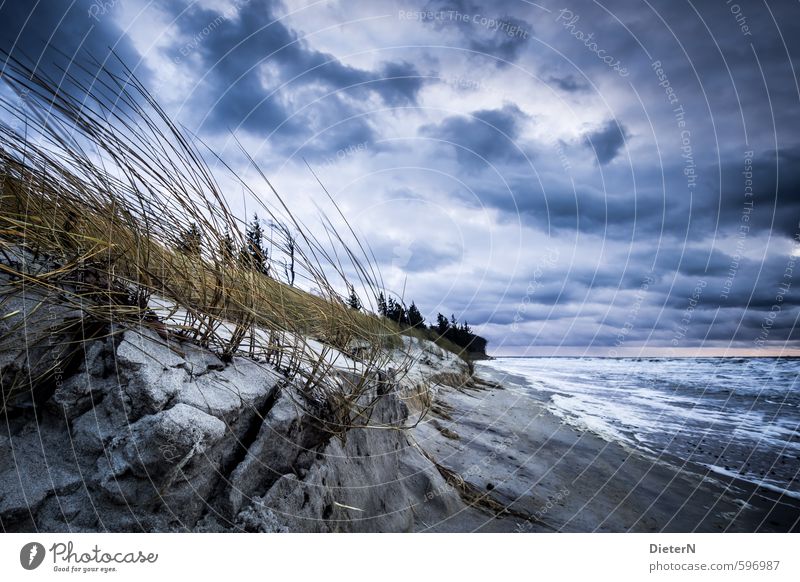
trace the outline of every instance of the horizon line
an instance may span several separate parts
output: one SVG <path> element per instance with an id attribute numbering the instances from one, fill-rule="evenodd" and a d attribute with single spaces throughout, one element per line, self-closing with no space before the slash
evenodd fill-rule
<path id="1" fill-rule="evenodd" d="M 488 354 L 491 358 L 534 357 L 585 357 L 615 359 L 638 358 L 682 358 L 686 359 L 703 358 L 800 358 L 800 348 L 768 349 L 756 350 L 748 348 L 681 348 L 677 349 L 661 348 L 627 349 L 614 354 L 609 353 L 613 348 L 538 347 L 533 349 L 521 349 L 501 353 L 497 352 L 492 352 Z"/>

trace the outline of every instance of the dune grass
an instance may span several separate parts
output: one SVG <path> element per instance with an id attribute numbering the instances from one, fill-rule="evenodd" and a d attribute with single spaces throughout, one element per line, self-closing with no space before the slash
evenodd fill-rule
<path id="1" fill-rule="evenodd" d="M 90 88 L 68 74 L 59 84 L 6 54 L 3 81 L 18 94 L 27 95 L 23 103 L 3 97 L 0 106 L 19 126 L 0 125 L 0 270 L 0 308 L 14 295 L 71 305 L 98 330 L 148 327 L 166 342 L 191 340 L 216 352 L 224 360 L 243 355 L 267 363 L 298 384 L 301 400 L 327 405 L 332 430 L 343 429 L 365 414 L 364 390 L 386 364 L 388 348 L 400 346 L 397 327 L 385 319 L 346 307 L 337 290 L 356 284 L 365 294 L 376 297 L 380 278 L 360 240 L 350 246 L 325 216 L 326 244 L 314 237 L 251 158 L 250 162 L 260 178 L 258 186 L 248 184 L 192 136 L 176 125 L 133 75 L 120 76 L 103 69 Z M 208 156 L 223 165 L 265 218 L 279 225 L 275 240 L 268 240 L 267 274 L 241 259 L 239 249 L 246 246 L 245 222 L 228 207 L 226 194 L 209 168 Z M 28 363 L 33 373 L 1 379 L 3 410 L 28 392 L 35 402 L 36 390 L 51 381 L 58 363 L 43 367 Z M 26 322 L 4 308 L 0 315 L 6 322 L 0 347 L 8 350 Z M 334 370 L 346 365 L 359 373 L 360 382 L 342 381 Z M 193 228 L 200 244 L 188 250 L 181 240 Z M 39 337 L 25 336 L 28 345 L 46 341 L 49 328 Z M 290 279 L 286 267 L 287 252 L 295 265 Z M 75 337 L 76 344 L 95 338 Z M 345 275 L 355 273 L 354 284 Z M 348 238 L 355 236 L 347 224 Z"/>

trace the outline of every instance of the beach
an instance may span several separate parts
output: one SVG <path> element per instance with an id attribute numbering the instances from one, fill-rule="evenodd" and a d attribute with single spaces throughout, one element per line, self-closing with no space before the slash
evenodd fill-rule
<path id="1" fill-rule="evenodd" d="M 444 466 L 515 513 L 503 519 L 488 519 L 483 523 L 462 523 L 472 531 L 646 532 L 778 532 L 797 531 L 800 518 L 800 500 L 731 476 L 720 475 L 694 463 L 689 463 L 668 455 L 649 456 L 566 423 L 525 392 L 526 379 L 478 362 L 475 387 L 441 388 L 436 397 L 447 418 L 433 415 L 413 430 L 414 439 Z M 431 524 L 427 531 L 453 531 L 459 518 L 456 514 L 441 523 Z"/>
<path id="2" fill-rule="evenodd" d="M 9 433 L 0 438 L 0 526 L 7 532 L 185 531 L 324 532 L 795 532 L 800 514 L 799 499 L 667 454 L 653 456 L 564 419 L 532 390 L 527 378 L 506 371 L 497 361 L 475 363 L 472 376 L 464 360 L 428 341 L 406 338 L 390 355 L 386 371 L 368 381 L 360 398 L 370 418 L 334 436 L 319 422 L 318 412 L 297 407 L 298 389 L 265 363 L 237 356 L 228 365 L 206 349 L 184 340 L 165 344 L 157 332 L 128 330 L 86 345 L 86 363 L 66 379 L 36 414 L 22 412 L 8 417 Z M 359 379 L 355 362 L 340 353 L 332 379 Z"/>

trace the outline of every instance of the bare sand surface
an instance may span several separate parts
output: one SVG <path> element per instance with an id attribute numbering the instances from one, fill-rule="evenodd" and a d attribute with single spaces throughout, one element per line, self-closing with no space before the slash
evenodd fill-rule
<path id="1" fill-rule="evenodd" d="M 419 446 L 472 490 L 487 493 L 485 498 L 509 508 L 512 515 L 494 519 L 487 511 L 486 521 L 475 523 L 475 511 L 463 516 L 456 514 L 439 523 L 429 524 L 424 531 L 480 531 L 647 532 L 776 532 L 799 531 L 800 501 L 738 479 L 723 477 L 676 458 L 648 456 L 564 423 L 543 405 L 526 394 L 524 379 L 478 365 L 477 378 L 485 380 L 472 387 L 443 387 L 438 393 L 434 412 L 412 431 Z"/>

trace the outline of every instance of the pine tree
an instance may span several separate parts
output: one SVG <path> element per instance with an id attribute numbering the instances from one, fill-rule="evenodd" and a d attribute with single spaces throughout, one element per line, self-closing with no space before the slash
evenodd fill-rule
<path id="1" fill-rule="evenodd" d="M 263 246 L 264 233 L 257 215 L 258 214 L 254 214 L 254 218 L 248 226 L 246 233 L 246 243 L 243 251 L 243 255 L 249 266 L 254 269 L 269 276 L 270 267 L 267 261 L 268 255 L 266 250 Z"/>
<path id="2" fill-rule="evenodd" d="M 177 246 L 179 251 L 187 255 L 196 256 L 200 254 L 202 241 L 201 234 L 195 222 L 192 222 L 188 228 L 182 234 Z"/>
<path id="3" fill-rule="evenodd" d="M 450 325 L 446 317 L 439 313 L 437 315 L 437 322 L 434 328 L 439 335 L 444 335 L 448 330 Z"/>
<path id="4" fill-rule="evenodd" d="M 384 316 L 388 316 L 388 307 L 385 298 L 384 293 L 380 292 L 377 300 L 378 314 Z"/>
<path id="5" fill-rule="evenodd" d="M 362 305 L 359 298 L 354 289 L 352 285 L 349 286 L 350 292 L 347 301 L 348 306 L 352 309 L 357 311 L 361 310 Z"/>
<path id="6" fill-rule="evenodd" d="M 391 298 L 388 299 L 387 317 L 401 325 L 407 324 L 408 322 L 406 311 L 402 303 Z"/>
<path id="7" fill-rule="evenodd" d="M 461 325 L 452 314 L 450 320 L 438 312 L 436 323 L 430 325 L 431 331 L 435 332 L 439 337 L 443 337 L 460 347 L 465 348 L 469 353 L 486 354 L 487 339 L 475 334 L 467 321 Z"/>
<path id="8" fill-rule="evenodd" d="M 226 264 L 234 260 L 234 248 L 235 247 L 233 239 L 227 226 L 226 226 L 224 234 L 219 243 L 219 252 L 221 260 Z"/>
<path id="9" fill-rule="evenodd" d="M 407 317 L 409 325 L 416 328 L 420 328 L 424 327 L 425 323 L 424 319 L 414 302 L 412 301 L 407 313 Z"/>

